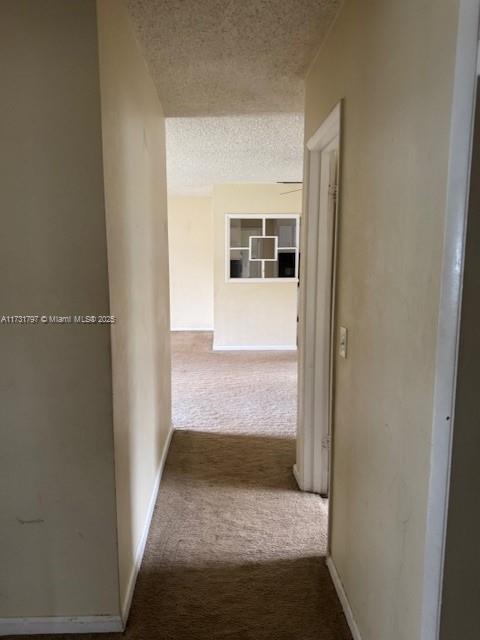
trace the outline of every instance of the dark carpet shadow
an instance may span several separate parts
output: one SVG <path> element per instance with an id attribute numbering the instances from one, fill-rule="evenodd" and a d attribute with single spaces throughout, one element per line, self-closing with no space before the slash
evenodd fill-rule
<path id="1" fill-rule="evenodd" d="M 226 566 L 207 566 L 203 567 L 173 566 L 157 570 L 151 566 L 144 568 L 138 582 L 129 623 L 124 636 L 129 639 L 156 640 L 252 640 L 351 640 L 351 636 L 323 558 L 303 558 L 294 560 Z"/>
<path id="2" fill-rule="evenodd" d="M 166 467 L 169 477 L 182 480 L 239 487 L 263 488 L 285 490 L 298 490 L 292 471 L 295 460 L 295 442 L 293 438 L 218 433 L 184 430 L 175 430 L 170 449 Z"/>
<path id="3" fill-rule="evenodd" d="M 353 640 L 329 574 L 324 558 L 311 557 L 285 561 L 225 566 L 220 565 L 200 567 L 175 566 L 156 568 L 150 564 L 143 567 L 138 579 L 127 628 L 123 634 L 104 633 L 100 635 L 88 634 L 38 636 L 40 640 L 170 640 Z"/>

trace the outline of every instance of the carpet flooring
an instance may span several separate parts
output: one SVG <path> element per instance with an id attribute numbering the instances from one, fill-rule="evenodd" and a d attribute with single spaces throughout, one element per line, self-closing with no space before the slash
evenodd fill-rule
<path id="1" fill-rule="evenodd" d="M 289 352 L 211 352 L 211 333 L 172 333 L 172 367 L 173 421 L 176 428 L 163 477 L 143 565 L 139 576 L 126 635 L 132 638 L 156 638 L 170 640 L 352 640 L 325 563 L 327 516 L 327 502 L 318 496 L 298 491 L 292 473 L 295 456 L 296 393 L 296 354 Z"/>
<path id="2" fill-rule="evenodd" d="M 211 334 L 172 334 L 174 433 L 162 480 L 141 570 L 138 577 L 127 628 L 122 637 L 126 640 L 352 640 L 325 563 L 327 503 L 318 496 L 299 492 L 291 472 L 295 457 L 296 386 L 296 356 L 287 352 L 211 352 Z M 118 640 L 119 634 L 102 634 L 102 640 Z"/>
<path id="3" fill-rule="evenodd" d="M 250 352 L 246 351 L 224 352 L 211 351 L 212 333 L 173 332 L 172 337 L 172 374 L 173 424 L 177 427 L 226 433 L 238 433 L 295 437 L 297 402 L 297 356 L 295 352 L 283 351 Z"/>

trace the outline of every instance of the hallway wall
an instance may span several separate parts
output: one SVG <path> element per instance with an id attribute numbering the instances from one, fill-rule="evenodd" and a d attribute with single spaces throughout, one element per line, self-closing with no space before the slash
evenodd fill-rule
<path id="1" fill-rule="evenodd" d="M 214 348 L 276 346 L 286 348 L 296 348 L 297 322 L 297 282 L 252 283 L 246 282 L 225 282 L 225 234 L 226 214 L 257 213 L 287 213 L 300 214 L 301 210 L 302 194 L 301 190 L 284 196 L 280 194 L 299 187 L 296 185 L 266 184 L 226 184 L 214 186 L 213 209 L 215 230 L 214 299 Z"/>
<path id="2" fill-rule="evenodd" d="M 141 559 L 142 545 L 148 524 L 170 428 L 170 363 L 168 255 L 164 117 L 157 93 L 135 39 L 124 4 L 115 0 L 98 0 L 98 18 L 106 209 L 111 313 L 118 318 L 112 329 L 113 389 L 116 487 L 120 581 L 120 598 L 124 615 L 128 606 L 134 584 L 136 565 Z"/>
<path id="3" fill-rule="evenodd" d="M 118 596 L 110 354 L 110 333 L 108 325 L 70 324 L 39 324 L 0 324 L 0 403 L 1 425 L 0 460 L 0 632 L 26 631 L 29 618 L 41 617 L 43 626 L 62 616 L 118 616 Z M 63 315 L 109 313 L 102 161 L 96 13 L 94 0 L 80 2 L 17 0 L 0 3 L 0 80 L 2 97 L 0 101 L 0 209 L 2 216 L 0 239 L 0 315 L 16 314 Z"/>
<path id="4" fill-rule="evenodd" d="M 168 198 L 168 217 L 171 317 L 171 330 L 213 330 L 213 270 L 214 232 L 212 206 L 212 199 L 208 197 L 184 197 L 178 196 Z"/>
<path id="5" fill-rule="evenodd" d="M 418 640 L 420 636 L 424 548 L 432 421 L 432 410 L 444 214 L 446 205 L 446 181 L 458 4 L 456 0 L 397 1 L 393 0 L 347 0 L 335 25 L 308 74 L 306 94 L 306 139 L 310 138 L 338 101 L 344 98 L 336 325 L 349 328 L 349 351 L 347 360 L 336 358 L 331 553 L 363 638 L 370 640 Z"/>

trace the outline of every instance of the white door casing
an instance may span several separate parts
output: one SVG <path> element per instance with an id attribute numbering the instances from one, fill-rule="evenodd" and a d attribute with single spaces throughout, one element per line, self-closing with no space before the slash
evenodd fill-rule
<path id="1" fill-rule="evenodd" d="M 330 450 L 332 401 L 331 393 L 332 357 L 332 308 L 333 294 L 332 287 L 334 267 L 333 261 L 335 233 L 337 177 L 338 136 L 321 153 L 320 201 L 317 246 L 317 273 L 315 309 L 314 364 L 313 425 L 314 434 L 313 471 L 313 490 L 325 496 L 328 495 L 329 481 L 329 454 Z"/>
<path id="2" fill-rule="evenodd" d="M 439 640 L 447 520 L 453 432 L 455 425 L 455 396 L 461 304 L 463 280 L 471 159 L 477 78 L 479 70 L 479 40 L 480 0 L 460 0 L 450 138 L 449 161 L 441 285 L 441 294 L 438 323 L 430 471 L 425 542 L 421 640 Z"/>
<path id="3" fill-rule="evenodd" d="M 311 139 L 307 142 L 306 155 L 305 216 L 302 229 L 299 323 L 299 415 L 297 435 L 297 457 L 294 471 L 299 487 L 303 490 L 327 495 L 329 488 L 329 475 L 330 439 L 332 408 L 332 366 L 333 300 L 335 264 L 337 193 L 341 107 L 339 103 Z"/>

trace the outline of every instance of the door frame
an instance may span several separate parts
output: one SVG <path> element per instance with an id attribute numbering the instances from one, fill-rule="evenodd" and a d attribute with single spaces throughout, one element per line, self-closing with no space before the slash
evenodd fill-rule
<path id="1" fill-rule="evenodd" d="M 438 640 L 440 636 L 440 623 L 450 477 L 455 405 L 455 397 L 461 308 L 471 161 L 477 80 L 479 69 L 479 44 L 480 0 L 460 0 L 451 120 L 444 239 L 442 266 L 433 406 L 433 417 L 430 472 L 428 494 L 423 577 L 422 626 L 421 640 Z"/>
<path id="2" fill-rule="evenodd" d="M 319 278 L 318 249 L 322 153 L 337 139 L 337 186 L 340 178 L 341 121 L 342 105 L 340 101 L 330 113 L 316 132 L 305 144 L 305 182 L 301 239 L 301 262 L 298 335 L 299 365 L 297 443 L 296 461 L 293 471 L 300 490 L 326 495 L 331 490 L 332 411 L 333 403 L 333 368 L 335 289 L 337 242 L 338 196 L 335 205 L 330 251 L 332 258 L 331 263 L 322 272 L 322 282 Z M 323 286 L 330 294 L 329 320 L 324 322 L 319 337 L 316 325 L 316 299 L 319 286 Z M 319 430 L 314 409 L 315 394 L 320 392 L 316 383 L 320 379 L 322 398 L 328 398 L 328 406 L 324 414 L 324 420 Z M 316 350 L 315 345 L 319 338 L 329 356 L 329 363 L 319 363 L 315 361 Z M 328 446 L 328 474 L 322 473 L 322 449 Z"/>

